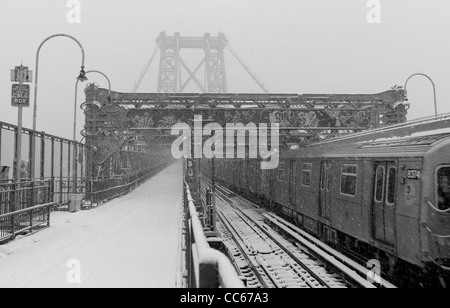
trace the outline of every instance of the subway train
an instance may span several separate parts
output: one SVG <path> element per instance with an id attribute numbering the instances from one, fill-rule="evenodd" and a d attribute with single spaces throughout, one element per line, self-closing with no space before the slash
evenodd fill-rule
<path id="1" fill-rule="evenodd" d="M 218 182 L 285 217 L 322 240 L 354 256 L 362 256 L 366 260 L 376 258 L 383 264 L 383 273 L 393 276 L 406 268 L 409 273 L 413 269 L 425 277 L 436 278 L 443 287 L 448 283 L 450 268 L 450 115 L 434 118 L 343 136 L 304 146 L 294 146 L 281 152 L 279 167 L 273 170 L 261 170 L 260 161 L 249 159 L 215 159 L 215 177 Z M 210 164 L 205 162 L 203 174 L 211 175 Z"/>

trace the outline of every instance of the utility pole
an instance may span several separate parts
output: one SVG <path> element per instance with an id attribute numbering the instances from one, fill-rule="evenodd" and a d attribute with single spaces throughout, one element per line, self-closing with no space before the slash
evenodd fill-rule
<path id="1" fill-rule="evenodd" d="M 11 105 L 14 107 L 18 107 L 18 114 L 17 135 L 16 139 L 17 143 L 15 159 L 15 173 L 16 191 L 15 198 L 14 207 L 13 211 L 20 209 L 19 187 L 21 180 L 21 176 L 20 171 L 21 167 L 22 147 L 22 129 L 23 107 L 29 107 L 30 101 L 30 89 L 29 85 L 24 85 L 24 83 L 28 83 L 32 82 L 32 72 L 28 70 L 28 67 L 24 67 L 22 64 L 11 71 L 11 82 L 19 82 L 12 85 L 12 92 Z"/>

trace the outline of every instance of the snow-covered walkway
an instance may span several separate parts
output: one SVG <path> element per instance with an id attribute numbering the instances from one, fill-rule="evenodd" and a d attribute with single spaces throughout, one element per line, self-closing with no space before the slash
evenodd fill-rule
<path id="1" fill-rule="evenodd" d="M 59 287 L 63 288 L 90 287 L 175 287 L 177 268 L 177 256 L 179 252 L 179 237 L 182 185 L 181 164 L 176 164 L 161 172 L 130 194 L 107 203 L 94 210 L 72 214 L 64 212 L 52 212 L 50 228 L 0 247 L 0 287 Z M 77 283 L 79 267 L 81 283 Z"/>

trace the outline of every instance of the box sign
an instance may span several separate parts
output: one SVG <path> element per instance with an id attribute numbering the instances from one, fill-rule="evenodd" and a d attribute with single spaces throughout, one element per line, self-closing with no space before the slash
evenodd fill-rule
<path id="1" fill-rule="evenodd" d="M 14 107 L 20 107 L 18 106 L 25 107 L 29 107 L 30 105 L 30 87 L 29 85 L 25 85 L 13 84 L 12 86 L 12 90 L 11 105 Z"/>

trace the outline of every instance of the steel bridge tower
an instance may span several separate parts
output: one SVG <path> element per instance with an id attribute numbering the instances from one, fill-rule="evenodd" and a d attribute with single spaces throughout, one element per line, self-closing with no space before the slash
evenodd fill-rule
<path id="1" fill-rule="evenodd" d="M 179 32 L 172 36 L 168 36 L 162 32 L 156 41 L 160 52 L 160 63 L 157 92 L 162 93 L 183 93 L 187 86 L 193 83 L 204 93 L 223 93 L 227 92 L 227 85 L 224 55 L 224 50 L 227 44 L 227 40 L 223 33 L 219 33 L 217 37 L 211 37 L 209 33 L 205 33 L 204 37 L 182 37 Z M 180 53 L 181 49 L 198 49 L 203 50 L 204 56 L 200 63 L 193 69 L 184 61 Z M 202 67 L 205 69 L 205 77 L 203 83 L 197 78 L 197 74 Z M 187 73 L 188 77 L 183 81 L 183 70 Z"/>

